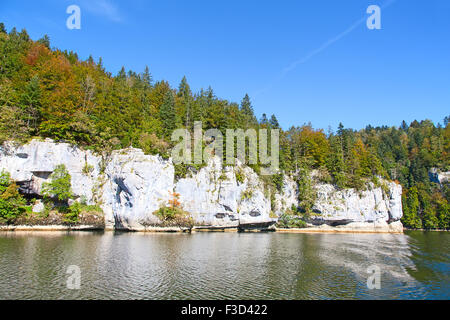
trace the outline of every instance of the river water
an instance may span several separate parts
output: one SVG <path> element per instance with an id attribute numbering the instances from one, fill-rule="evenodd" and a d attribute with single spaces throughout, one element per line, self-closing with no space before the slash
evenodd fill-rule
<path id="1" fill-rule="evenodd" d="M 410 231 L 403 234 L 293 234 L 271 233 L 204 233 L 182 234 L 158 233 L 70 232 L 0 232 L 0 299 L 450 299 L 450 234 L 446 232 L 422 232 Z M 370 266 L 380 271 L 380 288 L 368 289 L 367 280 L 372 274 L 367 271 Z M 73 289 L 77 282 L 73 280 L 80 270 L 80 289 Z"/>

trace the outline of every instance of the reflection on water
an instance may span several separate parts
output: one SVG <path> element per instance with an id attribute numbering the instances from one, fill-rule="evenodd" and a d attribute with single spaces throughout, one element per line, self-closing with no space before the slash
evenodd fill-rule
<path id="1" fill-rule="evenodd" d="M 0 299 L 350 299 L 450 299 L 450 235 L 446 232 L 410 232 L 404 235 L 378 234 L 328 234 L 224 233 L 169 234 L 62 232 L 39 233 L 12 232 L 0 234 Z M 66 289 L 67 268 L 71 265 L 78 265 L 81 270 L 81 290 Z M 368 275 L 367 268 L 375 264 L 381 268 L 381 290 L 369 290 L 366 285 Z"/>

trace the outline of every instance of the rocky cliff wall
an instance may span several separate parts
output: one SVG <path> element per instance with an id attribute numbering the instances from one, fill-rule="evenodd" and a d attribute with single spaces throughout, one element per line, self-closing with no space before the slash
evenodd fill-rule
<path id="1" fill-rule="evenodd" d="M 77 201 L 85 201 L 89 204 L 100 204 L 105 214 L 105 226 L 137 230 L 147 225 L 158 225 L 159 219 L 151 213 L 159 208 L 166 205 L 171 198 L 171 192 L 180 193 L 179 199 L 184 210 L 191 213 L 197 225 L 220 227 L 233 227 L 242 224 L 270 223 L 276 217 L 292 207 L 298 205 L 298 194 L 296 184 L 292 177 L 285 176 L 281 193 L 272 195 L 254 171 L 248 167 L 239 164 L 234 167 L 223 167 L 217 158 L 212 159 L 208 164 L 192 176 L 175 181 L 174 167 L 170 159 L 166 160 L 154 155 L 146 155 L 139 149 L 131 148 L 115 151 L 107 156 L 101 156 L 66 143 L 56 143 L 49 139 L 44 141 L 34 140 L 24 146 L 15 146 L 11 143 L 4 144 L 0 150 L 0 169 L 9 172 L 12 178 L 17 181 L 23 193 L 40 196 L 42 183 L 47 180 L 57 165 L 64 164 L 71 175 L 72 188 Z M 371 185 L 367 191 L 358 192 L 352 189 L 339 190 L 332 185 L 319 183 L 315 186 L 317 191 L 317 200 L 313 208 L 315 213 L 312 217 L 314 224 L 338 224 L 360 222 L 391 222 L 399 220 L 402 216 L 401 197 L 401 186 L 390 181 L 387 194 L 382 188 Z M 243 179 L 237 180 L 236 170 Z"/>

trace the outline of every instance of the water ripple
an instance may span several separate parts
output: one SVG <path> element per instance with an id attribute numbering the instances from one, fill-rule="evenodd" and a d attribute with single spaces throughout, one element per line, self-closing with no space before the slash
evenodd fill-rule
<path id="1" fill-rule="evenodd" d="M 0 233 L 0 299 L 349 299 L 449 299 L 450 249 L 448 233 L 425 233 L 413 232 L 403 235 L 361 234 L 289 234 L 267 233 L 250 234 L 220 233 L 174 234 L 107 233 L 25 233 Z M 66 270 L 69 265 L 78 265 L 81 270 L 81 290 L 69 290 L 66 286 L 67 277 Z M 381 271 L 381 290 L 368 290 L 366 283 L 368 275 L 367 268 L 372 265 L 378 266 Z"/>

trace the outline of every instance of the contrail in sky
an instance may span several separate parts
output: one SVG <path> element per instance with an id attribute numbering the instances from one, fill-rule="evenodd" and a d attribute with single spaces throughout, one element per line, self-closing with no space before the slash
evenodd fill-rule
<path id="1" fill-rule="evenodd" d="M 310 59 L 330 46 L 334 43 L 341 39 L 351 32 L 356 28 L 362 24 L 367 20 L 367 16 L 365 16 L 355 22 L 348 28 L 334 37 L 326 41 L 322 45 L 308 53 L 307 55 L 295 61 L 288 66 L 284 68 L 276 78 L 269 84 L 261 90 L 257 91 L 254 95 L 255 97 L 263 93 L 273 87 L 277 83 L 283 79 L 290 71 L 294 70 L 297 66 L 306 62 Z M 383 4 L 380 9 L 386 8 L 397 1 L 395 0 L 389 0 Z"/>

